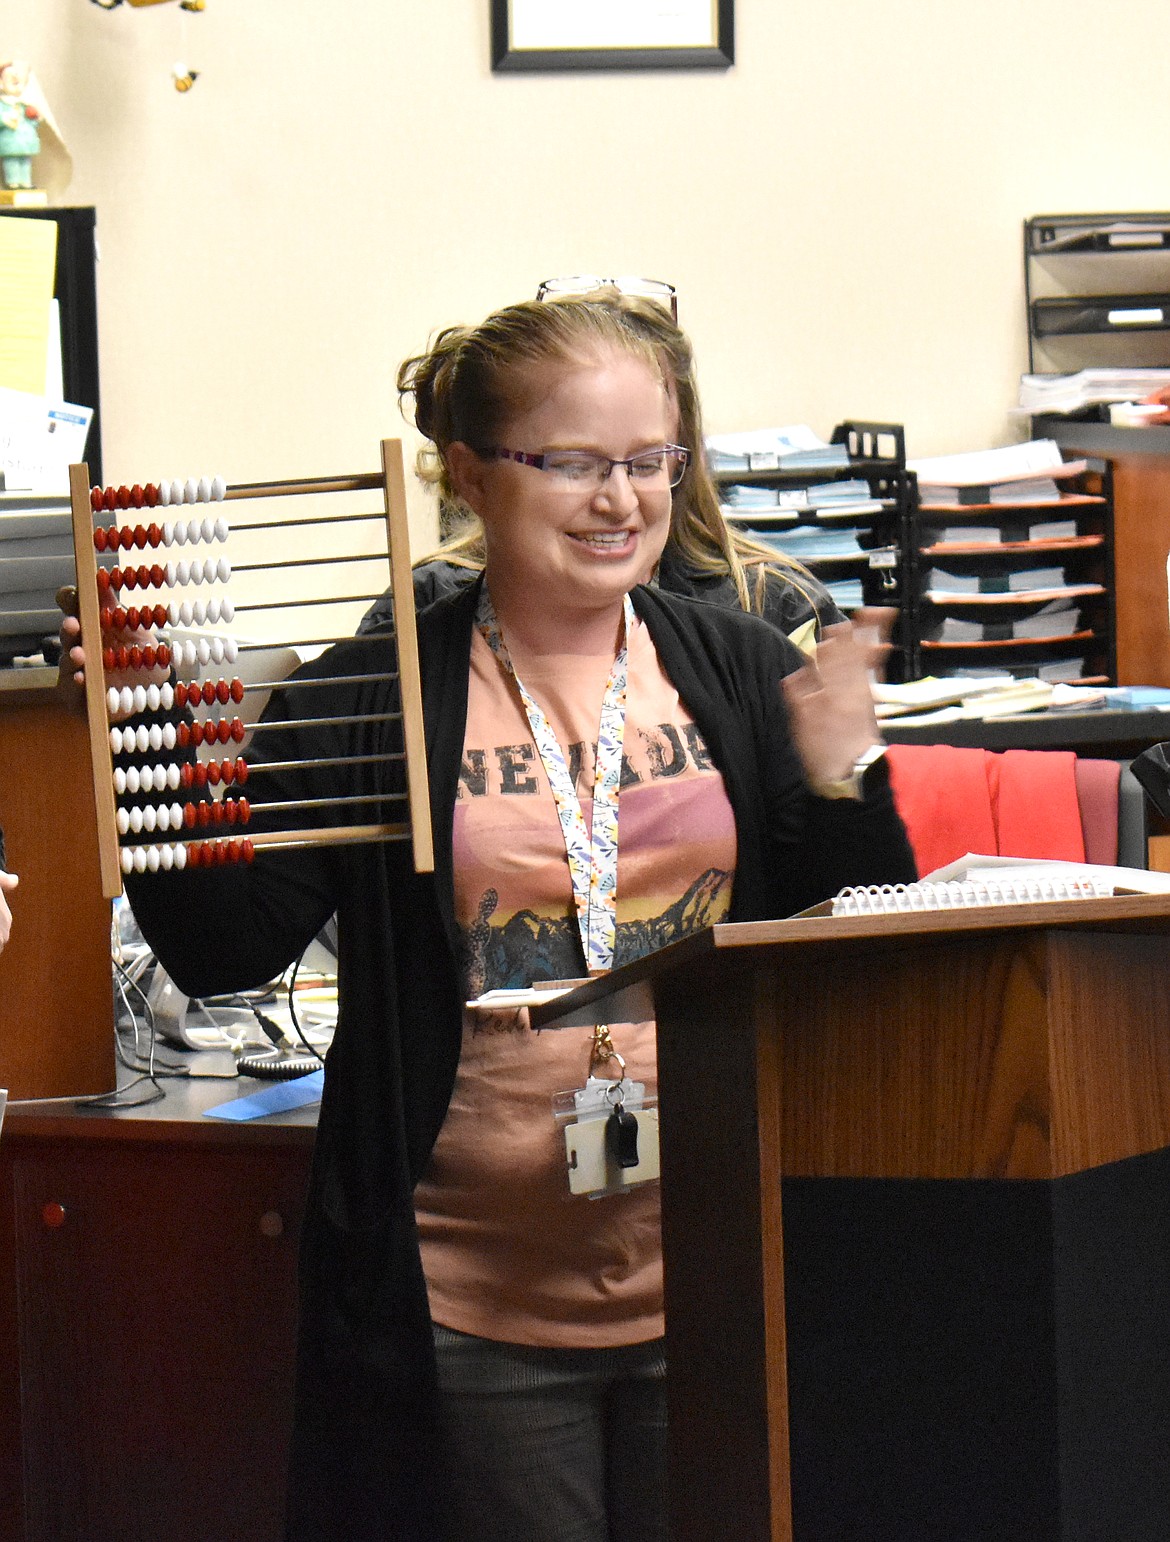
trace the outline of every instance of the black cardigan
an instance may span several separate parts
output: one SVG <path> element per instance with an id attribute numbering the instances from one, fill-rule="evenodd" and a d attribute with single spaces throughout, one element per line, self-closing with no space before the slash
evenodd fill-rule
<path id="1" fill-rule="evenodd" d="M 298 1379 L 288 1536 L 298 1542 L 427 1542 L 437 1535 L 434 1502 L 438 1487 L 431 1438 L 433 1349 L 411 1197 L 445 1115 L 461 1045 L 461 1000 L 452 876 L 453 813 L 462 752 L 476 584 L 439 600 L 418 618 L 436 872 L 415 875 L 407 843 L 308 849 L 264 856 L 252 866 L 129 877 L 126 886 L 144 934 L 179 987 L 194 997 L 243 988 L 273 978 L 297 956 L 336 908 L 338 916 L 340 1017 L 327 1065 L 302 1244 Z M 724 778 L 738 833 L 730 920 L 785 916 L 852 883 L 909 881 L 914 861 L 882 774 L 864 803 L 820 800 L 808 792 L 789 733 L 778 679 L 800 661 L 792 645 L 757 617 L 641 587 L 632 599 Z M 369 637 L 339 645 L 299 674 L 305 684 L 274 694 L 269 715 L 296 718 L 321 712 L 323 689 L 312 678 L 364 671 L 387 640 Z M 319 746 L 346 754 L 398 747 L 397 723 L 316 728 Z M 340 793 L 335 772 L 303 770 L 255 777 L 256 797 Z M 387 710 L 386 684 L 327 688 L 330 714 Z M 266 759 L 303 756 L 295 729 L 258 735 Z M 384 790 L 391 768 L 349 768 L 344 789 Z"/>

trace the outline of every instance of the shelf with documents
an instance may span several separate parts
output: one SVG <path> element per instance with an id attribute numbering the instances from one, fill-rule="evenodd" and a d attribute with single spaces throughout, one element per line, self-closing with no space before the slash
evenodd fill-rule
<path id="1" fill-rule="evenodd" d="M 848 613 L 865 604 L 902 608 L 905 592 L 905 525 L 916 500 L 916 479 L 906 471 L 902 426 L 848 421 L 835 428 L 831 444 L 845 448 L 848 460 L 836 466 L 774 465 L 712 470 L 726 520 L 742 533 L 800 562 L 823 583 L 841 610 Z M 908 678 L 909 644 L 899 623 L 895 626 L 889 672 L 892 679 Z"/>
<path id="2" fill-rule="evenodd" d="M 1024 223 L 1024 263 L 1030 373 L 1070 374 L 1091 367 L 1164 367 L 1170 364 L 1170 213 L 1104 214 L 1035 215 Z"/>
<path id="3" fill-rule="evenodd" d="M 1037 675 L 1048 680 L 1116 681 L 1110 478 L 1104 463 L 1091 462 L 1056 499 L 977 504 L 921 503 L 907 524 L 907 567 L 910 592 L 903 627 L 911 638 L 910 663 L 914 675 L 948 675 L 977 671 Z"/>

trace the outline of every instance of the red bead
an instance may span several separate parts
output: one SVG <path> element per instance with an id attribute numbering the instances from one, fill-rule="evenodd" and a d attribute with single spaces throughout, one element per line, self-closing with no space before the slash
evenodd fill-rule
<path id="1" fill-rule="evenodd" d="M 250 863 L 253 861 L 255 852 L 254 844 L 250 838 L 245 838 L 241 843 L 241 849 L 244 861 Z"/>
<path id="2" fill-rule="evenodd" d="M 212 806 L 206 802 L 201 802 L 197 807 L 197 816 L 199 827 L 205 827 L 211 823 L 212 817 Z"/>
<path id="3" fill-rule="evenodd" d="M 241 857 L 241 842 L 234 838 L 227 841 L 227 847 L 228 861 L 234 864 L 239 862 Z"/>
<path id="4" fill-rule="evenodd" d="M 168 608 L 160 603 L 155 606 L 153 612 L 153 621 L 155 626 L 162 627 L 168 622 Z"/>
<path id="5" fill-rule="evenodd" d="M 175 705 L 180 709 L 186 708 L 188 698 L 188 688 L 186 683 L 180 681 L 175 685 L 174 692 Z"/>
<path id="6" fill-rule="evenodd" d="M 110 575 L 109 571 L 103 568 L 98 568 L 96 574 L 97 585 L 99 592 L 103 594 L 108 592 L 110 585 Z"/>
<path id="7" fill-rule="evenodd" d="M 217 696 L 217 691 L 215 682 L 208 680 L 203 683 L 202 690 L 202 700 L 205 705 L 210 706 L 216 702 Z"/>
<path id="8" fill-rule="evenodd" d="M 205 734 L 204 729 L 204 723 L 197 721 L 190 726 L 190 734 L 191 742 L 197 747 L 201 745 L 204 741 Z"/>
<path id="9" fill-rule="evenodd" d="M 161 587 L 165 584 L 166 574 L 165 570 L 160 564 L 154 564 L 150 570 L 150 580 L 154 587 Z"/>
<path id="10" fill-rule="evenodd" d="M 197 868 L 201 865 L 201 848 L 199 843 L 189 843 L 187 846 L 187 866 Z"/>
<path id="11" fill-rule="evenodd" d="M 120 631 L 125 629 L 127 624 L 127 612 L 125 608 L 118 606 L 113 611 L 114 628 Z"/>
<path id="12" fill-rule="evenodd" d="M 171 660 L 171 650 L 168 645 L 164 644 L 158 647 L 156 651 L 156 657 L 157 663 L 160 667 L 165 668 L 169 667 Z"/>
<path id="13" fill-rule="evenodd" d="M 221 779 L 221 768 L 219 763 L 215 761 L 210 761 L 206 767 L 206 780 L 210 785 L 215 786 L 219 784 Z"/>
<path id="14" fill-rule="evenodd" d="M 239 818 L 239 823 L 244 824 L 249 823 L 251 810 L 249 802 L 247 798 L 242 797 L 238 800 Z"/>
<path id="15" fill-rule="evenodd" d="M 217 865 L 226 865 L 227 857 L 226 843 L 219 841 L 215 843 L 214 854 L 214 860 Z"/>
<path id="16" fill-rule="evenodd" d="M 238 678 L 232 681 L 230 689 L 230 696 L 232 701 L 237 704 L 242 702 L 245 692 L 243 681 Z"/>
<path id="17" fill-rule="evenodd" d="M 176 733 L 177 744 L 182 748 L 186 748 L 192 741 L 193 737 L 190 725 L 183 721 L 177 726 Z"/>
<path id="18" fill-rule="evenodd" d="M 129 666 L 129 650 L 124 644 L 117 649 L 117 665 L 120 670 L 125 671 Z"/>
<path id="19" fill-rule="evenodd" d="M 144 525 L 140 524 L 134 527 L 133 536 L 135 546 L 139 549 L 144 549 L 147 544 L 147 531 Z"/>
<path id="20" fill-rule="evenodd" d="M 152 645 L 146 645 L 142 651 L 142 659 L 144 667 L 151 670 L 155 668 L 157 657 L 157 649 Z"/>
<path id="21" fill-rule="evenodd" d="M 101 488 L 97 486 L 93 486 L 90 490 L 90 499 L 91 507 L 94 512 L 101 512 L 104 506 L 103 493 Z"/>
<path id="22" fill-rule="evenodd" d="M 197 787 L 202 788 L 206 786 L 209 780 L 209 769 L 206 763 L 199 762 L 194 769 L 194 782 Z"/>
<path id="23" fill-rule="evenodd" d="M 114 512 L 117 507 L 117 497 L 115 488 L 109 486 L 104 489 L 103 496 L 103 506 L 106 512 Z"/>
<path id="24" fill-rule="evenodd" d="M 249 774 L 249 768 L 247 763 L 243 758 L 238 758 L 235 762 L 235 777 L 237 784 L 242 786 L 247 782 Z"/>
<path id="25" fill-rule="evenodd" d="M 114 648 L 110 647 L 103 648 L 102 656 L 104 669 L 107 673 L 113 671 L 116 665 L 116 652 Z"/>
<path id="26" fill-rule="evenodd" d="M 114 611 L 112 607 L 105 606 L 100 609 L 99 614 L 99 619 L 101 627 L 105 630 L 109 630 L 113 625 Z"/>
<path id="27" fill-rule="evenodd" d="M 106 530 L 107 549 L 111 552 L 115 552 L 118 548 L 120 543 L 120 537 L 118 527 L 111 525 Z"/>
<path id="28" fill-rule="evenodd" d="M 107 548 L 106 535 L 105 527 L 98 526 L 93 533 L 93 537 L 95 549 L 99 552 L 105 552 Z"/>
<path id="29" fill-rule="evenodd" d="M 230 737 L 237 742 L 241 742 L 246 734 L 246 730 L 245 726 L 240 718 L 237 717 L 232 719 L 230 726 Z"/>
<path id="30" fill-rule="evenodd" d="M 116 498 L 118 508 L 124 510 L 129 508 L 130 504 L 130 490 L 128 486 L 123 485 L 118 488 Z"/>
<path id="31" fill-rule="evenodd" d="M 133 546 L 133 530 L 128 526 L 124 526 L 117 531 L 119 543 L 123 549 L 128 550 Z"/>
<path id="32" fill-rule="evenodd" d="M 217 825 L 221 825 L 224 820 L 224 808 L 222 802 L 216 801 L 207 806 L 211 809 L 211 814 L 212 822 Z"/>
<path id="33" fill-rule="evenodd" d="M 140 613 L 139 608 L 135 606 L 127 607 L 126 616 L 126 624 L 132 630 L 137 630 L 139 626 Z"/>
<path id="34" fill-rule="evenodd" d="M 135 588 L 137 584 L 137 576 L 134 569 L 129 567 L 123 570 L 114 569 L 112 576 L 117 575 L 122 586 L 129 589 Z"/>
<path id="35" fill-rule="evenodd" d="M 55 1230 L 64 1226 L 67 1216 L 66 1210 L 60 1202 L 51 1201 L 45 1203 L 41 1209 L 41 1216 L 43 1227 Z"/>
<path id="36" fill-rule="evenodd" d="M 160 526 L 156 523 L 152 522 L 147 529 L 148 541 L 152 548 L 156 548 L 162 544 L 162 531 Z"/>
<path id="37" fill-rule="evenodd" d="M 145 588 L 149 587 L 152 581 L 152 574 L 149 568 L 144 565 L 138 568 L 138 581 L 141 587 Z"/>
<path id="38" fill-rule="evenodd" d="M 131 645 L 129 649 L 129 666 L 133 669 L 139 669 L 142 665 L 142 650 L 140 646 L 136 645 Z"/>
<path id="39" fill-rule="evenodd" d="M 232 692 L 231 687 L 227 681 L 221 678 L 217 683 L 215 690 L 216 700 L 222 705 L 226 705 L 232 698 Z"/>
<path id="40" fill-rule="evenodd" d="M 158 502 L 158 489 L 156 484 L 148 483 L 144 489 L 144 493 L 146 505 L 152 508 L 156 506 Z"/>
<path id="41" fill-rule="evenodd" d="M 197 816 L 196 805 L 193 803 L 188 803 L 184 805 L 183 816 L 185 826 L 190 829 L 195 827 Z"/>
<path id="42" fill-rule="evenodd" d="M 185 789 L 189 789 L 195 782 L 198 768 L 189 762 L 184 762 L 180 769 L 180 784 Z"/>
<path id="43" fill-rule="evenodd" d="M 234 782 L 235 776 L 235 767 L 232 761 L 226 759 L 221 763 L 220 770 L 221 778 L 225 785 L 230 785 Z"/>
<path id="44" fill-rule="evenodd" d="M 144 491 L 140 484 L 134 484 L 131 489 L 131 502 L 134 507 L 139 509 L 143 507 L 145 499 Z"/>

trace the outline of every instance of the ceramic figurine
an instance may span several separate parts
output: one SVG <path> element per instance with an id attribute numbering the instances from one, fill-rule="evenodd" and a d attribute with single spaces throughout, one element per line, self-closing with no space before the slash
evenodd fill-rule
<path id="1" fill-rule="evenodd" d="M 39 127 L 40 112 L 27 98 L 31 68 L 20 60 L 0 64 L 0 169 L 5 187 L 9 189 L 30 189 L 34 186 L 32 179 L 32 163 L 41 146 Z"/>

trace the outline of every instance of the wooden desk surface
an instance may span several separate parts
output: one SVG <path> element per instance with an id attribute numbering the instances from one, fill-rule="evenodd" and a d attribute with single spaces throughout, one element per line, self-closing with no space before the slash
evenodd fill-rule
<path id="1" fill-rule="evenodd" d="M 1044 711 L 987 720 L 964 719 L 949 722 L 916 725 L 910 720 L 890 719 L 881 725 L 883 736 L 891 743 L 939 744 L 995 750 L 1018 749 L 1062 749 L 1100 758 L 1130 758 L 1152 745 L 1170 739 L 1170 711 L 1113 707 L 1103 707 L 1084 711 Z"/>

